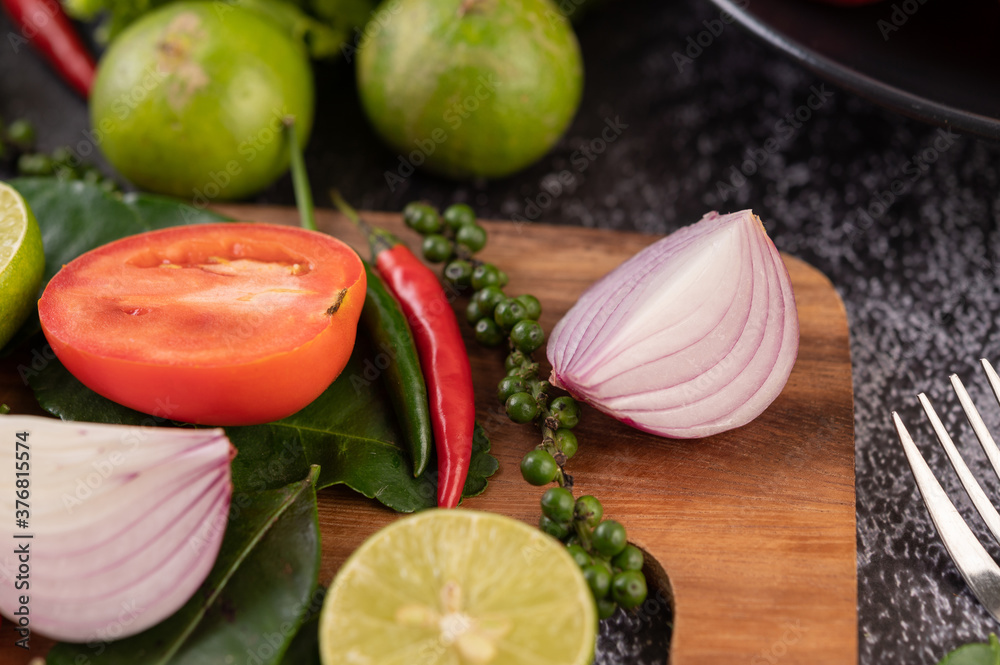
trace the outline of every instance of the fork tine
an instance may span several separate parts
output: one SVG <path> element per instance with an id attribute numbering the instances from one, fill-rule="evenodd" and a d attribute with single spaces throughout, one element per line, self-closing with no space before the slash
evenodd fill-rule
<path id="1" fill-rule="evenodd" d="M 966 491 L 969 495 L 977 509 L 996 539 L 1000 542 L 1000 516 L 971 472 L 958 451 L 926 395 L 922 392 L 918 397 L 931 424 L 954 469 Z M 953 375 L 952 380 L 956 387 L 962 385 L 959 379 Z M 973 412 L 976 407 L 972 406 Z M 967 399 L 969 394 L 965 393 Z"/>
<path id="2" fill-rule="evenodd" d="M 994 395 L 1000 404 L 1000 378 L 990 362 L 985 358 L 981 358 L 980 362 L 986 374 Z"/>
<path id="3" fill-rule="evenodd" d="M 954 389 L 973 429 L 996 474 L 1000 478 L 1000 450 L 989 431 L 967 391 L 958 376 L 953 374 L 951 380 Z M 988 379 L 993 367 L 987 369 L 988 363 L 984 360 Z M 991 375 L 1000 383 L 995 372 Z"/>
<path id="4" fill-rule="evenodd" d="M 962 576 L 978 600 L 996 620 L 1000 622 L 1000 568 L 987 552 L 960 515 L 923 458 L 896 412 L 892 412 L 894 424 L 919 490 L 940 538 Z"/>

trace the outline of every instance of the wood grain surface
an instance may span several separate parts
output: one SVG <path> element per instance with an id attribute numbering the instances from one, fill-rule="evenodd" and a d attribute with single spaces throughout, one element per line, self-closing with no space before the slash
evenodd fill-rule
<path id="1" fill-rule="evenodd" d="M 666 573 L 676 608 L 671 665 L 731 664 L 764 665 L 841 665 L 857 662 L 857 640 L 853 404 L 847 321 L 842 303 L 826 277 L 802 261 L 785 256 L 795 289 L 801 328 L 800 354 L 784 392 L 760 418 L 740 429 L 700 440 L 673 441 L 638 432 L 587 408 L 576 431 L 581 449 L 569 465 L 578 494 L 592 494 L 603 500 L 606 515 L 625 523 L 631 540 L 653 555 Z M 656 238 L 646 235 L 532 224 L 486 223 L 491 238 L 482 256 L 510 274 L 509 294 L 531 292 L 543 302 L 542 323 L 547 332 L 590 284 Z M 503 352 L 479 347 L 463 323 L 473 368 L 479 420 L 486 429 L 501 464 L 484 495 L 463 503 L 465 507 L 498 512 L 536 524 L 541 490 L 525 484 L 517 470 L 521 456 L 537 443 L 537 430 L 508 421 L 495 397 L 496 382 L 503 376 Z M 323 538 L 322 584 L 329 583 L 341 563 L 368 535 L 397 518 L 393 512 L 346 490 L 333 488 L 320 492 L 320 520 Z M 0 364 L 0 399 L 18 412 L 39 412 L 36 404 L 13 370 L 20 357 Z M 219 209 L 236 219 L 298 224 L 294 209 L 230 206 Z M 14 636 L 6 619 L 0 629 L 0 663 L 16 665 L 44 653 L 47 643 L 36 635 L 31 653 L 13 648 Z M 318 211 L 319 226 L 368 254 L 360 235 L 336 212 Z M 415 246 L 419 237 L 404 228 L 397 215 L 372 213 L 365 216 Z"/>

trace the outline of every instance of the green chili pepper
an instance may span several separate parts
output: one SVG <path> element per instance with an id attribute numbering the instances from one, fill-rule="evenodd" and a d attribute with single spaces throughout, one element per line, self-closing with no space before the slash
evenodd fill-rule
<path id="1" fill-rule="evenodd" d="M 421 476 L 427 465 L 433 440 L 430 417 L 428 394 L 412 333 L 398 302 L 368 263 L 364 262 L 367 278 L 367 292 L 361 318 L 376 347 L 391 355 L 384 372 L 385 384 L 388 388 L 391 400 L 410 449 L 415 477 Z"/>

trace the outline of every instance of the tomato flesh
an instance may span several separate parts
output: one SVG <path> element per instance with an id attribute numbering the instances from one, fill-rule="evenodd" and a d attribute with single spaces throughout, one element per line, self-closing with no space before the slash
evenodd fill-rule
<path id="1" fill-rule="evenodd" d="M 175 227 L 128 237 L 88 252 L 65 266 L 48 284 L 38 305 L 44 333 L 58 358 L 80 381 L 99 394 L 134 409 L 172 420 L 215 425 L 261 424 L 288 416 L 310 403 L 338 376 L 351 355 L 366 288 L 365 272 L 358 256 L 349 246 L 325 234 L 277 225 L 230 223 Z"/>

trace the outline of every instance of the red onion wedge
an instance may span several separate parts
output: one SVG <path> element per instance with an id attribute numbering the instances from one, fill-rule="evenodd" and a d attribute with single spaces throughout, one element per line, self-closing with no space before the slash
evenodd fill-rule
<path id="1" fill-rule="evenodd" d="M 28 620 L 31 630 L 65 642 L 90 642 L 112 640 L 138 633 L 170 616 L 194 594 L 214 564 L 227 522 L 232 490 L 230 475 L 231 446 L 222 429 L 179 429 L 96 424 L 25 416 L 0 416 L 0 468 L 5 469 L 0 485 L 0 520 L 9 535 L 0 549 L 0 614 L 16 623 Z"/>
<path id="2" fill-rule="evenodd" d="M 783 390 L 795 362 L 799 340 L 798 318 L 790 279 L 780 255 L 757 217 L 749 210 L 723 215 L 713 212 L 646 248 L 591 286 L 556 326 L 547 345 L 547 356 L 553 367 L 551 382 L 617 419 L 644 431 L 672 438 L 705 437 L 747 424 L 763 412 Z"/>

